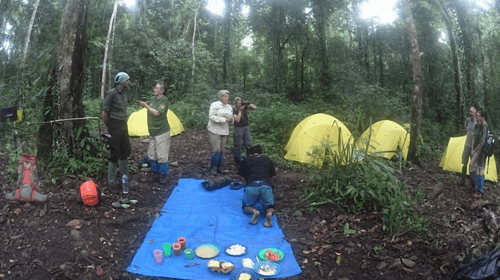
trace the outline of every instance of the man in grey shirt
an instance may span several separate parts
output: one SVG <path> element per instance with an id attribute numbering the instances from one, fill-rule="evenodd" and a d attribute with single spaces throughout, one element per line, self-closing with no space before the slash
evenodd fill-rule
<path id="1" fill-rule="evenodd" d="M 466 136 L 466 140 L 462 156 L 462 165 L 463 163 L 462 172 L 462 185 L 465 185 L 466 174 L 469 161 L 471 153 L 473 137 L 474 130 L 476 123 L 476 110 L 473 105 L 469 110 L 469 117 L 466 119 L 465 124 Z M 470 184 L 475 187 L 474 178 L 475 176 L 474 171 L 470 171 Z"/>

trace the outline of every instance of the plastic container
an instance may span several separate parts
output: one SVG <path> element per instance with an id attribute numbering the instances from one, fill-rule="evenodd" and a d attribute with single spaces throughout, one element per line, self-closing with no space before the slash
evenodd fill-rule
<path id="1" fill-rule="evenodd" d="M 128 182 L 128 178 L 126 174 L 125 173 L 122 177 L 122 190 L 123 194 L 127 194 L 129 193 Z"/>
<path id="2" fill-rule="evenodd" d="M 162 264 L 162 256 L 163 254 L 162 250 L 158 249 L 156 249 L 153 251 L 156 263 L 160 264 L 161 262 Z"/>
<path id="3" fill-rule="evenodd" d="M 177 242 L 175 243 L 174 244 L 173 242 L 172 247 L 174 251 L 174 255 L 176 256 L 180 256 L 181 254 L 181 245 Z"/>
<path id="4" fill-rule="evenodd" d="M 184 252 L 185 256 L 187 260 L 192 260 L 194 258 L 194 254 L 193 249 L 185 249 Z"/>
<path id="5" fill-rule="evenodd" d="M 181 250 L 185 250 L 186 248 L 186 238 L 184 237 L 179 237 L 177 240 L 177 241 L 181 246 Z"/>
<path id="6" fill-rule="evenodd" d="M 163 252 L 165 256 L 166 257 L 170 257 L 171 253 L 171 251 L 172 247 L 170 243 L 164 243 L 163 246 Z"/>

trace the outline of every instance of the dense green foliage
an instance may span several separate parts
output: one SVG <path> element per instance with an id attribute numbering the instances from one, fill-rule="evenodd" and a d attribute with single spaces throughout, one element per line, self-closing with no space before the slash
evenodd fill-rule
<path id="1" fill-rule="evenodd" d="M 324 204 L 332 204 L 349 211 L 358 211 L 364 209 L 382 212 L 384 220 L 383 229 L 393 233 L 403 229 L 411 231 L 425 231 L 427 219 L 421 217 L 410 208 L 417 201 L 420 194 L 419 190 L 411 190 L 413 194 L 412 198 L 408 195 L 410 191 L 394 174 L 398 171 L 393 167 L 391 162 L 377 158 L 362 155 L 362 151 L 355 152 L 356 146 L 349 144 L 342 146 L 338 153 L 332 151 L 333 143 L 325 142 L 320 146 L 315 148 L 312 154 L 316 159 L 324 157 L 325 160 L 321 169 L 311 171 L 309 177 L 309 183 L 301 189 L 304 197 L 300 203 L 306 204 L 311 211 Z M 352 139 L 352 143 L 356 143 L 358 139 Z"/>
<path id="2" fill-rule="evenodd" d="M 305 167 L 283 160 L 284 148 L 293 129 L 303 118 L 315 113 L 330 114 L 344 123 L 354 135 L 360 134 L 372 123 L 386 118 L 405 125 L 410 122 L 414 91 L 407 18 L 410 11 L 416 27 L 423 73 L 423 118 L 420 131 L 423 141 L 417 148 L 420 159 L 438 159 L 440 151 L 450 137 L 463 134 L 463 129 L 457 125 L 464 122 L 469 105 L 489 111 L 489 128 L 498 133 L 500 121 L 498 90 L 500 83 L 500 39 L 499 10 L 479 7 L 475 1 L 413 0 L 406 8 L 401 2 L 395 7 L 399 17 L 391 24 L 381 24 L 377 19 L 363 19 L 361 13 L 364 1 L 242 0 L 224 0 L 225 8 L 220 16 L 206 9 L 208 0 L 137 0 L 134 8 L 119 4 L 115 25 L 111 32 L 108 69 L 103 69 L 104 52 L 114 0 L 89 1 L 85 34 L 86 50 L 77 57 L 83 57 L 83 90 L 75 90 L 74 95 L 83 98 L 85 117 L 99 117 L 101 103 L 100 90 L 103 70 L 109 75 L 105 83 L 106 90 L 112 86 L 112 79 L 119 70 L 130 73 L 132 86 L 128 89 L 130 112 L 139 109 L 139 100 L 148 100 L 156 80 L 166 81 L 172 109 L 187 128 L 204 128 L 208 120 L 208 109 L 219 89 L 229 89 L 231 97 L 239 96 L 254 103 L 259 109 L 249 113 L 254 143 L 262 145 L 265 152 L 280 164 L 301 168 Z M 26 61 L 22 60 L 29 22 L 34 11 L 34 0 L 14 1 L 0 1 L 0 107 L 17 106 L 23 110 L 23 123 L 0 123 L 0 144 L 5 148 L 0 152 L 9 153 L 12 167 L 23 151 L 37 154 L 37 143 L 41 139 L 51 139 L 49 158 L 41 162 L 42 169 L 55 183 L 62 174 L 78 174 L 82 176 L 103 177 L 107 152 L 98 135 L 103 122 L 93 119 L 86 120 L 83 126 L 75 126 L 73 133 L 78 141 L 76 150 L 60 139 L 61 131 L 58 123 L 50 123 L 51 130 L 41 130 L 42 121 L 59 119 L 61 105 L 55 53 L 59 46 L 61 19 L 68 0 L 41 0 L 34 20 Z M 393 176 L 395 169 L 385 161 L 368 157 L 359 163 L 353 156 L 352 148 L 348 147 L 339 155 L 331 154 L 321 171 L 312 171 L 310 187 L 304 190 L 305 202 L 312 206 L 325 203 L 334 203 L 354 211 L 364 207 L 383 212 L 388 230 L 393 231 L 424 221 L 411 213 L 411 200 L 405 195 L 409 190 Z M 328 143 L 324 143 L 316 152 L 328 150 Z M 10 178 L 15 179 L 15 167 L 9 169 Z M 454 51 L 450 45 L 454 38 L 458 51 Z M 335 164 L 348 161 L 353 164 Z"/>

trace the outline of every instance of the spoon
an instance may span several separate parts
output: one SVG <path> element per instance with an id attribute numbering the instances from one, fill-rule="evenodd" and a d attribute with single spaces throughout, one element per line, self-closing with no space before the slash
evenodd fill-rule
<path id="1" fill-rule="evenodd" d="M 259 268 L 260 267 L 262 266 L 258 257 L 256 255 L 256 259 L 259 264 Z"/>

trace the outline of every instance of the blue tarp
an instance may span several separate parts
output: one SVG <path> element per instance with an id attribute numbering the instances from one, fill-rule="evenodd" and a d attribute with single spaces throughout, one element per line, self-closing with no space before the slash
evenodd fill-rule
<path id="1" fill-rule="evenodd" d="M 263 227 L 264 218 L 262 214 L 257 225 L 248 224 L 251 217 L 242 212 L 241 203 L 243 195 L 243 189 L 233 190 L 227 187 L 209 192 L 202 188 L 202 180 L 188 179 L 180 179 L 162 210 L 160 216 L 156 219 L 127 270 L 132 273 L 150 276 L 165 277 L 184 279 L 229 279 L 228 274 L 221 274 L 210 271 L 207 267 L 208 259 L 203 259 L 195 256 L 193 260 L 187 260 L 184 255 L 165 257 L 160 265 L 155 262 L 153 251 L 162 248 L 163 243 L 175 243 L 178 237 L 185 237 L 187 248 L 195 249 L 201 244 L 214 244 L 222 251 L 213 259 L 232 262 L 237 269 L 242 267 L 241 259 L 249 258 L 256 262 L 255 258 L 260 250 L 267 248 L 277 248 L 284 252 L 284 258 L 278 262 L 282 269 L 280 273 L 271 278 L 282 278 L 300 274 L 301 270 L 293 254 L 290 244 L 286 241 L 275 217 L 273 217 L 273 228 Z M 224 249 L 233 244 L 242 244 L 248 248 L 244 256 L 236 257 L 226 254 Z M 186 268 L 184 265 L 200 261 L 200 265 Z"/>

